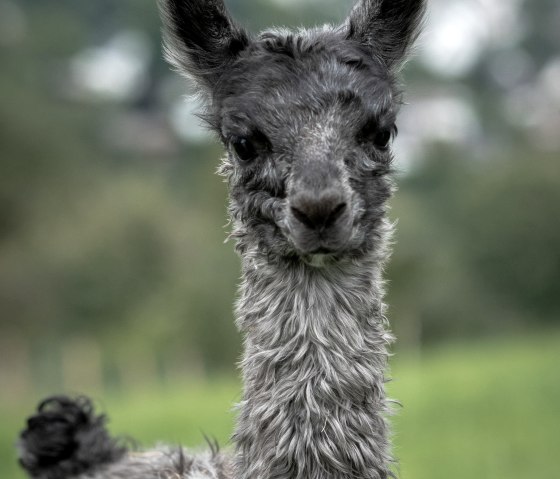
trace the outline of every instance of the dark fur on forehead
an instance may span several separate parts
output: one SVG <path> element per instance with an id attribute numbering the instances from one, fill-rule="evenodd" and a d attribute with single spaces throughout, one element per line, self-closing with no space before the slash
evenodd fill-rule
<path id="1" fill-rule="evenodd" d="M 371 55 L 363 44 L 346 38 L 343 29 L 321 29 L 296 32 L 277 30 L 264 32 L 251 44 L 241 54 L 214 86 L 211 101 L 205 118 L 214 129 L 220 130 L 224 115 L 232 114 L 232 121 L 239 123 L 250 122 L 252 118 L 259 118 L 260 109 L 270 107 L 275 98 L 282 97 L 282 101 L 288 99 L 296 110 L 299 104 L 307 110 L 321 110 L 333 103 L 348 104 L 363 100 L 369 103 L 371 113 L 380 116 L 394 107 L 400 100 L 396 78 L 380 59 Z"/>

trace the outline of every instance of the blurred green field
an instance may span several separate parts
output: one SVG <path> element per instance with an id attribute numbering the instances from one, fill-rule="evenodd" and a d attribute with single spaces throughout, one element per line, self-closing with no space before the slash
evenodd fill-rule
<path id="1" fill-rule="evenodd" d="M 560 330 L 537 336 L 448 345 L 428 352 L 418 357 L 396 357 L 393 362 L 394 381 L 390 384 L 390 393 L 405 406 L 397 409 L 394 420 L 396 454 L 400 461 L 399 474 L 402 479 L 509 479 L 524 478 L 554 479 L 560 477 L 560 463 L 557 456 L 560 444 Z M 117 434 L 130 435 L 146 445 L 159 441 L 194 446 L 203 444 L 203 433 L 216 438 L 226 446 L 234 418 L 230 405 L 239 398 L 239 386 L 235 380 L 223 378 L 211 382 L 184 385 L 168 390 L 148 390 L 98 399 L 98 407 L 111 413 L 111 430 Z M 7 406 L 4 402 L 0 404 L 0 479 L 24 478 L 16 466 L 12 444 L 32 403 Z"/>

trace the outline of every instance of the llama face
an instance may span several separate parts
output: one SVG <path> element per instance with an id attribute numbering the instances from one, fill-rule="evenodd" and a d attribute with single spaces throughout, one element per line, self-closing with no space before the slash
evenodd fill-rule
<path id="1" fill-rule="evenodd" d="M 358 257 L 375 249 L 382 235 L 385 202 L 390 195 L 390 141 L 396 130 L 395 123 L 398 95 L 394 87 L 395 74 L 416 34 L 426 0 L 360 0 L 342 26 L 300 32 L 268 31 L 253 39 L 231 19 L 222 0 L 158 0 L 165 25 L 167 59 L 197 83 L 206 101 L 208 122 L 222 140 L 229 154 L 220 169 L 230 184 L 230 210 L 239 252 L 258 251 L 269 257 L 301 258 L 312 263 L 318 258 Z"/>
<path id="2" fill-rule="evenodd" d="M 231 197 L 231 213 L 236 222 L 238 236 L 247 246 L 256 245 L 262 252 L 283 256 L 300 256 L 312 263 L 316 255 L 337 258 L 362 255 L 375 247 L 376 231 L 384 214 L 384 204 L 390 195 L 391 183 L 387 176 L 391 161 L 390 143 L 395 130 L 397 101 L 389 70 L 379 61 L 367 54 L 359 44 L 343 38 L 339 31 L 318 31 L 294 36 L 280 32 L 265 33 L 243 53 L 214 92 L 214 111 L 211 120 L 229 153 L 221 171 L 228 177 Z"/>

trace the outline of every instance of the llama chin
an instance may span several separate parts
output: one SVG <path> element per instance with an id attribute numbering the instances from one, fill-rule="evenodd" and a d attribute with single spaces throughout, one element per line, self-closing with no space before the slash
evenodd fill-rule
<path id="1" fill-rule="evenodd" d="M 242 277 L 236 309 L 236 323 L 245 340 L 241 366 L 244 386 L 234 437 L 235 450 L 227 454 L 214 447 L 200 455 L 178 448 L 164 448 L 138 453 L 127 452 L 108 435 L 87 404 L 62 398 L 54 409 L 39 408 L 19 442 L 21 464 L 36 479 L 151 479 L 155 477 L 183 479 L 385 479 L 393 475 L 388 417 L 390 401 L 385 396 L 388 345 L 392 340 L 385 315 L 382 272 L 387 256 L 391 226 L 386 217 L 387 203 L 393 192 L 391 143 L 401 97 L 398 74 L 419 31 L 426 0 L 360 0 L 342 25 L 295 31 L 273 29 L 253 37 L 233 21 L 222 0 L 158 0 L 163 21 L 166 58 L 175 68 L 195 81 L 205 102 L 204 117 L 220 138 L 227 153 L 219 170 L 229 184 L 229 213 L 237 252 L 241 255 Z"/>

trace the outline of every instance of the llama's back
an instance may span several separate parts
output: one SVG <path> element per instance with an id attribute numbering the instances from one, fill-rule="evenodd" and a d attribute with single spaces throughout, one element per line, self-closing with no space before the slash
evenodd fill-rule
<path id="1" fill-rule="evenodd" d="M 231 471 L 230 461 L 228 457 L 221 453 L 207 452 L 198 454 L 194 454 L 179 447 L 163 447 L 151 451 L 135 453 L 128 453 L 116 462 L 104 465 L 90 472 L 86 471 L 76 476 L 70 476 L 74 479 L 230 479 L 234 476 Z M 62 479 L 57 476 L 56 479 Z"/>
<path id="2" fill-rule="evenodd" d="M 31 478 L 38 479 L 229 479 L 233 476 L 230 458 L 219 451 L 216 445 L 210 444 L 207 452 L 194 454 L 179 447 L 159 447 L 150 451 L 138 452 L 131 451 L 109 436 L 105 426 L 105 418 L 94 414 L 90 401 L 85 398 L 74 400 L 64 397 L 48 398 L 40 404 L 37 413 L 28 419 L 27 428 L 22 432 L 19 444 L 20 462 Z"/>

